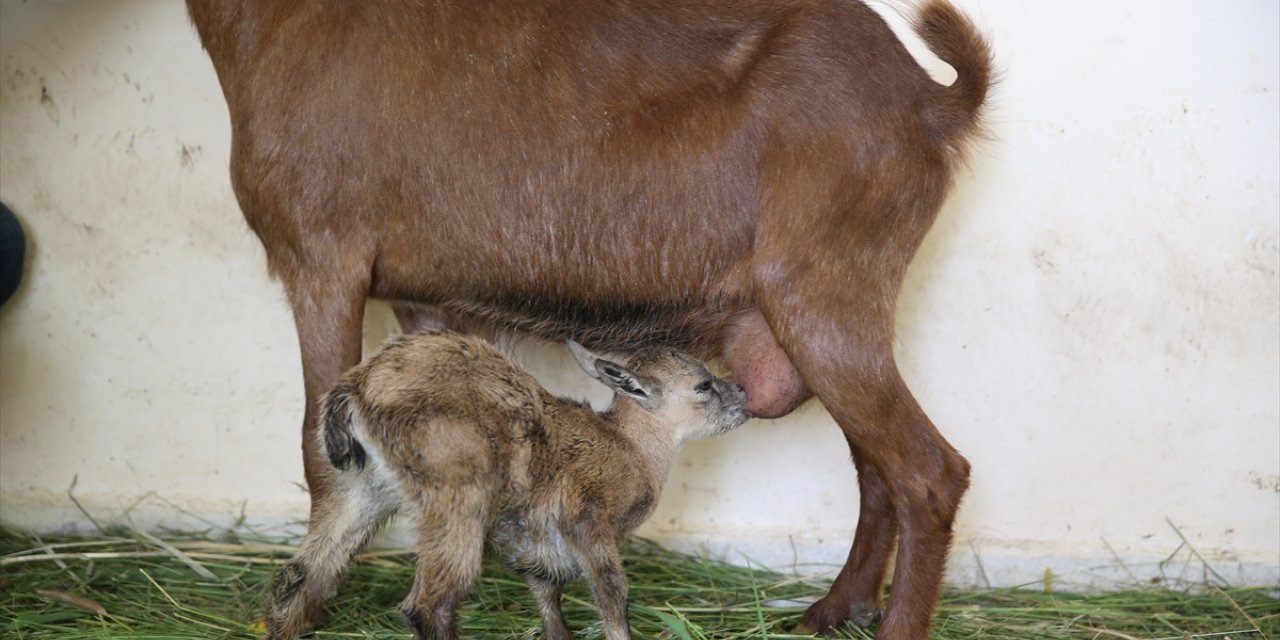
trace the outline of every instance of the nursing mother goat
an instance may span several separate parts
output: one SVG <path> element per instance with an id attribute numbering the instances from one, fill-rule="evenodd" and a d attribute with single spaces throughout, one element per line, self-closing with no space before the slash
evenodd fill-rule
<path id="1" fill-rule="evenodd" d="M 860 519 L 850 555 L 829 593 L 805 612 L 805 624 L 821 633 L 870 618 L 879 609 L 886 566 L 897 539 L 896 571 L 879 639 L 926 639 L 959 504 L 968 484 L 969 464 L 938 432 L 901 379 L 892 352 L 895 303 L 905 270 L 943 202 L 966 144 L 977 132 L 992 73 L 989 48 L 969 20 L 944 0 L 926 1 L 914 18 L 915 31 L 959 76 L 949 87 L 933 82 L 876 12 L 857 0 L 579 1 L 370 0 L 363 2 L 304 2 L 296 0 L 187 0 L 191 15 L 225 93 L 232 125 L 231 177 L 244 216 L 265 247 L 270 270 L 286 287 L 300 341 L 306 397 L 302 447 L 313 506 L 330 491 L 316 437 L 318 400 L 361 355 L 362 314 L 367 297 L 391 301 L 405 330 L 450 328 L 478 321 L 552 340 L 574 340 L 595 351 L 632 352 L 660 344 L 724 363 L 746 390 L 749 412 L 762 418 L 782 416 L 816 394 L 850 443 L 861 491 Z"/>

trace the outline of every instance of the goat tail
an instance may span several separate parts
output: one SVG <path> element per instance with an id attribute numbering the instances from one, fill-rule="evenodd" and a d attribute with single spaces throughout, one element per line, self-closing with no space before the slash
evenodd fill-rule
<path id="1" fill-rule="evenodd" d="M 946 0 L 928 0 L 918 13 L 913 23 L 914 30 L 936 55 L 955 69 L 957 77 L 953 84 L 941 89 L 942 99 L 932 101 L 924 115 L 934 140 L 957 151 L 965 138 L 982 133 L 981 116 L 991 86 L 995 80 L 991 50 L 986 40 L 969 18 Z"/>
<path id="2" fill-rule="evenodd" d="M 345 470 L 354 462 L 357 472 L 364 469 L 366 462 L 366 453 L 363 447 L 355 438 L 352 428 L 353 422 L 356 418 L 355 389 L 344 383 L 340 384 L 323 397 L 322 402 L 322 424 L 324 443 L 329 460 L 337 469 Z"/>

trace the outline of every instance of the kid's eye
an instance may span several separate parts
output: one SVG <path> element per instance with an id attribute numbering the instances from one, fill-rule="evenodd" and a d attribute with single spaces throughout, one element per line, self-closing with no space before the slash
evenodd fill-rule
<path id="1" fill-rule="evenodd" d="M 695 391 L 698 393 L 706 393 L 710 391 L 712 387 L 712 380 L 706 380 L 695 386 Z"/>

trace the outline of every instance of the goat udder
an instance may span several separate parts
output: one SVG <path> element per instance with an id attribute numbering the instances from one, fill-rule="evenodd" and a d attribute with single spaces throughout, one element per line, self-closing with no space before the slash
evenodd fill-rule
<path id="1" fill-rule="evenodd" d="M 745 388 L 747 399 L 746 408 L 753 416 L 763 418 L 778 418 L 791 412 L 812 395 L 798 372 L 776 340 L 759 311 L 751 311 L 738 319 L 731 328 L 724 347 L 724 358 L 732 373 L 733 379 Z"/>

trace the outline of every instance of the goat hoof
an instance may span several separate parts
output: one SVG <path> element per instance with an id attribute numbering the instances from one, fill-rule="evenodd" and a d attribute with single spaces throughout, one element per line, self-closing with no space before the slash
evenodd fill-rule
<path id="1" fill-rule="evenodd" d="M 849 626 L 867 627 L 881 620 L 883 609 L 859 602 L 849 603 L 845 605 L 831 602 L 829 595 L 813 604 L 805 613 L 802 621 L 792 632 L 799 635 L 830 635 Z"/>
<path id="2" fill-rule="evenodd" d="M 881 621 L 883 613 L 883 608 L 873 607 L 861 603 L 857 603 L 852 607 L 852 611 L 847 621 L 856 626 L 864 628 Z"/>

